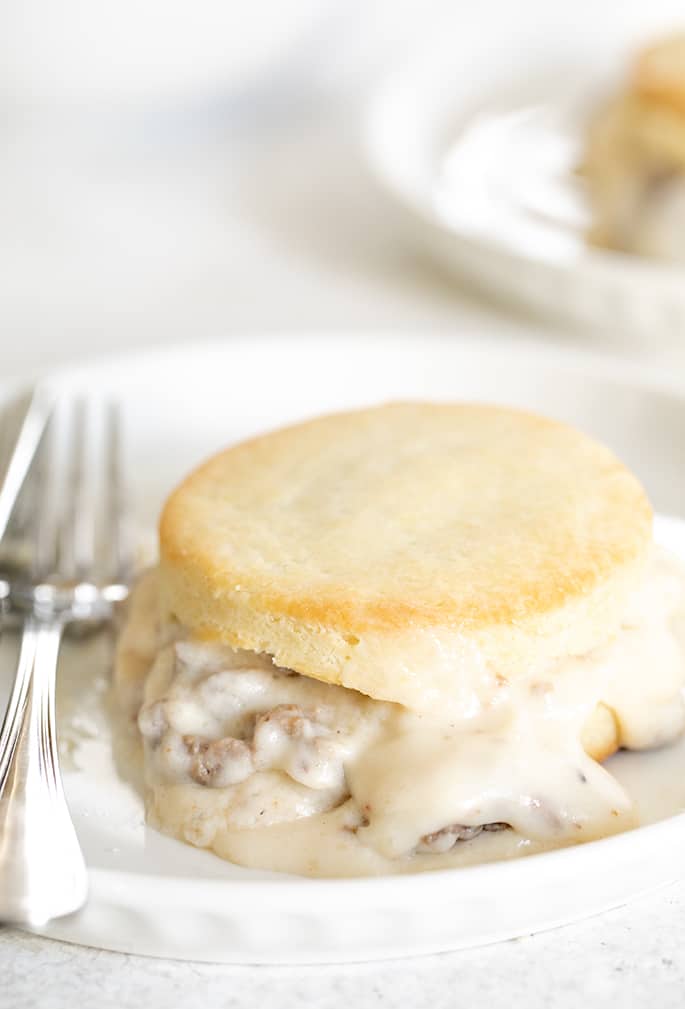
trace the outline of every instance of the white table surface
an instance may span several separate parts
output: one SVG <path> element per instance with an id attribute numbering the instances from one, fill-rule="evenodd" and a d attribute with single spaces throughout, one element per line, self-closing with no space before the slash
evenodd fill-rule
<path id="1" fill-rule="evenodd" d="M 85 119 L 27 123 L 25 116 L 6 117 L 0 181 L 0 376 L 29 377 L 74 357 L 141 345 L 249 332 L 359 329 L 441 331 L 450 340 L 465 332 L 499 334 L 504 341 L 526 337 L 592 345 L 598 337 L 549 330 L 486 305 L 442 278 L 400 239 L 393 215 L 365 176 L 346 117 L 333 112 L 326 125 L 311 112 L 280 128 L 280 112 L 266 109 L 258 126 L 244 127 L 239 108 L 228 104 L 203 117 L 189 114 L 152 127 L 148 118 L 124 116 L 103 130 Z M 682 1006 L 685 1001 L 685 882 L 650 895 L 624 909 L 547 934 L 482 949 L 397 963 L 312 968 L 224 967 L 148 960 L 59 944 L 0 928 L 0 1008 L 68 1009 L 75 1005 L 165 1007 L 259 1006 L 264 1009 L 312 1004 L 318 1009 L 381 1006 L 439 1007 L 466 1004 L 537 1007 Z M 633 353 L 616 342 L 617 354 Z"/>

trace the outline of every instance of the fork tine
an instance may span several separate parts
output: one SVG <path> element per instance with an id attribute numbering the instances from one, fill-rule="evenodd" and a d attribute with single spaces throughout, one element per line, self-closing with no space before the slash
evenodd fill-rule
<path id="1" fill-rule="evenodd" d="M 34 390 L 23 418 L 18 436 L 10 455 L 4 473 L 0 477 L 0 540 L 4 536 L 18 498 L 46 425 L 54 412 L 55 396 L 45 387 L 39 386 Z"/>
<path id="2" fill-rule="evenodd" d="M 17 435 L 13 431 L 15 415 L 17 408 L 17 403 L 4 403 L 0 415 L 0 479 L 4 478 L 5 471 L 9 466 L 14 447 L 13 434 Z"/>
<path id="3" fill-rule="evenodd" d="M 28 532 L 33 546 L 32 567 L 32 576 L 35 581 L 44 581 L 54 572 L 57 561 L 57 520 L 52 498 L 54 487 L 52 459 L 55 439 L 56 419 L 54 413 L 44 431 L 37 450 L 29 488 L 29 511 Z"/>
<path id="4" fill-rule="evenodd" d="M 68 428 L 66 469 L 69 486 L 66 494 L 70 507 L 65 509 L 60 534 L 59 552 L 60 572 L 64 577 L 76 580 L 91 576 L 95 561 L 96 541 L 96 519 L 91 476 L 87 456 L 88 449 L 87 424 L 88 415 L 85 400 L 76 400 L 71 408 Z"/>
<path id="5" fill-rule="evenodd" d="M 122 470 L 121 407 L 118 402 L 113 401 L 107 404 L 105 419 L 105 477 L 106 495 L 105 538 L 109 555 L 109 576 L 123 583 L 127 581 L 130 574 L 131 564 L 130 549 L 125 518 L 125 491 Z"/>

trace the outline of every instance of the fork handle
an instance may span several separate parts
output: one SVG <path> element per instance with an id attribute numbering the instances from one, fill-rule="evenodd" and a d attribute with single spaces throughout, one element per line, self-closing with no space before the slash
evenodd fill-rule
<path id="1" fill-rule="evenodd" d="M 0 921 L 36 925 L 78 909 L 85 901 L 87 893 L 87 873 L 83 857 L 68 809 L 60 775 L 55 725 L 55 685 L 57 661 L 65 622 L 57 618 L 40 619 L 31 614 L 24 621 L 16 678 L 0 734 Z"/>

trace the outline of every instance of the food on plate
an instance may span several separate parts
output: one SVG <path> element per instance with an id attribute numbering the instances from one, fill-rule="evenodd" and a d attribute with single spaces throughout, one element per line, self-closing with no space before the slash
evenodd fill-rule
<path id="1" fill-rule="evenodd" d="M 118 696 L 136 718 L 143 744 L 149 822 L 163 831 L 240 864 L 308 875 L 347 876 L 432 869 L 525 854 L 593 839 L 633 827 L 639 820 L 631 798 L 602 762 L 618 748 L 644 749 L 671 742 L 685 728 L 685 659 L 676 621 L 684 606 L 684 576 L 676 562 L 652 544 L 652 511 L 640 483 L 608 449 L 562 423 L 513 409 L 486 405 L 407 402 L 321 417 L 237 444 L 200 465 L 169 497 L 160 519 L 160 564 L 138 583 L 118 648 L 115 676 Z"/>
<path id="2" fill-rule="evenodd" d="M 594 217 L 592 237 L 597 244 L 631 252 L 685 263 L 685 33 L 672 35 L 651 45 L 638 54 L 623 89 L 603 105 L 591 120 L 583 167 Z"/>

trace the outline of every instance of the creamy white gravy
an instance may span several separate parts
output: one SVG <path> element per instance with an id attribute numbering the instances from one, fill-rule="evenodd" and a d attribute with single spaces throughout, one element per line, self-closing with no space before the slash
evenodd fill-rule
<path id="1" fill-rule="evenodd" d="M 620 745 L 638 749 L 669 743 L 685 728 L 683 625 L 684 581 L 680 567 L 662 552 L 655 552 L 641 587 L 632 600 L 619 633 L 610 644 L 588 655 L 559 662 L 544 675 L 523 675 L 514 683 L 499 683 L 477 708 L 426 715 L 278 668 L 265 656 L 185 639 L 179 628 L 156 628 L 157 587 L 154 573 L 138 587 L 120 643 L 116 679 L 122 700 L 136 712 L 144 744 L 149 820 L 164 831 L 241 864 L 312 875 L 354 875 L 421 870 L 509 857 L 599 837 L 635 825 L 638 815 L 629 794 L 609 771 L 587 755 L 581 743 L 582 731 L 600 702 L 612 711 Z"/>

